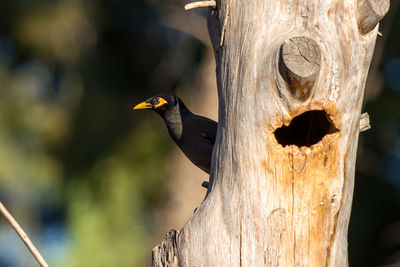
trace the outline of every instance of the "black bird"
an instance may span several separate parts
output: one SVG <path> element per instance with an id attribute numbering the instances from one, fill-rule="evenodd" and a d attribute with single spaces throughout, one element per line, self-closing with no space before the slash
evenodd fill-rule
<path id="1" fill-rule="evenodd" d="M 192 113 L 178 97 L 172 94 L 161 94 L 152 97 L 134 107 L 133 110 L 144 109 L 150 109 L 156 112 L 164 119 L 170 135 L 181 150 L 189 159 L 194 164 L 204 171 L 208 173 L 210 172 L 211 160 L 212 152 L 216 137 L 217 127 L 217 122 L 205 117 L 199 116 Z"/>

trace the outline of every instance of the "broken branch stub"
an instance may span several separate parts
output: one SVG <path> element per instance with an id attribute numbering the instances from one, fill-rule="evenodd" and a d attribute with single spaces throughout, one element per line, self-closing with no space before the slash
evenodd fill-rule
<path id="1" fill-rule="evenodd" d="M 359 0 L 357 8 L 357 19 L 358 27 L 361 33 L 365 34 L 371 31 L 387 13 L 389 9 L 390 4 L 390 0 Z"/>
<path id="2" fill-rule="evenodd" d="M 214 8 L 216 7 L 216 1 L 200 1 L 191 3 L 185 5 L 185 10 L 189 10 L 199 8 L 209 7 Z"/>
<path id="3" fill-rule="evenodd" d="M 359 129 L 360 127 L 359 131 L 362 132 L 367 130 L 371 128 L 370 121 L 368 113 L 362 113 L 360 117 L 360 122 Z"/>
<path id="4" fill-rule="evenodd" d="M 179 233 L 179 231 L 173 230 L 171 230 L 166 236 L 164 241 L 160 244 L 153 248 L 152 255 L 152 266 L 156 267 L 157 266 L 164 266 L 175 267 L 180 266 L 179 263 L 177 247 L 177 241 Z"/>
<path id="5" fill-rule="evenodd" d="M 317 78 L 320 70 L 321 58 L 321 51 L 315 40 L 302 36 L 300 37 L 295 37 L 285 41 L 281 48 L 281 52 L 280 69 L 282 77 L 288 82 L 292 95 L 297 99 L 304 100 L 308 98 L 315 81 Z"/>

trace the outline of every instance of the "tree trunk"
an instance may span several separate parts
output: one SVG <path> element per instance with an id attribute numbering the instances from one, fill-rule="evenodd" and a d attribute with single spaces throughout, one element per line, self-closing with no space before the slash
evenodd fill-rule
<path id="1" fill-rule="evenodd" d="M 219 100 L 219 124 L 207 197 L 180 232 L 171 231 L 164 242 L 153 250 L 153 266 L 347 266 L 347 235 L 354 181 L 355 160 L 360 123 L 360 115 L 365 83 L 378 29 L 376 25 L 388 10 L 389 0 L 255 0 L 249 1 L 221 0 L 208 16 L 208 26 L 216 57 Z"/>

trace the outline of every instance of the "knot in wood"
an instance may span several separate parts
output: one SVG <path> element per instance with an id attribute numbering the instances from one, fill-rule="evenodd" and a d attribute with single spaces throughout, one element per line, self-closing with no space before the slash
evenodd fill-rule
<path id="1" fill-rule="evenodd" d="M 291 91 L 295 97 L 304 100 L 310 95 L 310 91 L 319 73 L 321 61 L 321 51 L 316 41 L 307 37 L 302 36 L 292 38 L 284 42 L 281 48 L 281 57 L 280 70 L 283 77 L 289 84 Z"/>
<path id="2" fill-rule="evenodd" d="M 389 9 L 390 5 L 390 0 L 359 0 L 357 6 L 357 19 L 358 27 L 361 33 L 365 34 L 369 32 L 374 29 L 378 22 L 385 16 Z"/>

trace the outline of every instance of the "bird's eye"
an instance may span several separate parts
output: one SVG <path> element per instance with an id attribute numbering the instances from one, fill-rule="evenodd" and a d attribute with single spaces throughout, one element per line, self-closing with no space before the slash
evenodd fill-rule
<path id="1" fill-rule="evenodd" d="M 153 104 L 156 105 L 158 105 L 160 102 L 159 98 L 154 98 L 153 100 Z"/>

